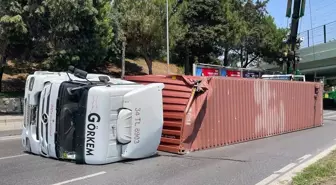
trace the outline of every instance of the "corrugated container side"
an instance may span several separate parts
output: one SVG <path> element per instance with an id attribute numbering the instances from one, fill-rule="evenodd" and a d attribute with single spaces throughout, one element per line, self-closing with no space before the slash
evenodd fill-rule
<path id="1" fill-rule="evenodd" d="M 163 90 L 163 100 L 164 122 L 161 140 L 158 150 L 163 151 L 175 153 L 183 153 L 183 149 L 181 147 L 182 139 L 181 139 L 185 117 L 186 116 L 185 111 L 190 99 L 192 90 L 192 85 L 181 76 L 165 76 L 149 75 L 144 76 L 126 76 L 125 79 L 131 81 L 143 84 L 154 83 L 154 82 L 166 84 Z"/>
<path id="2" fill-rule="evenodd" d="M 164 76 L 148 75 L 146 76 L 127 76 L 126 80 L 134 81 L 139 83 L 146 84 L 156 82 L 165 83 L 165 87 L 163 91 L 164 111 L 164 129 L 160 145 L 158 150 L 181 154 L 190 151 L 200 150 L 252 140 L 318 126 L 322 125 L 323 117 L 322 92 L 323 88 L 320 83 L 276 81 L 255 79 L 248 79 L 213 77 L 175 76 Z M 198 92 L 193 97 L 193 85 L 196 80 L 203 80 L 200 86 L 205 87 L 202 92 Z"/>
<path id="3" fill-rule="evenodd" d="M 195 139 L 187 142 L 192 146 L 185 150 L 195 151 L 210 148 L 272 136 L 299 130 L 316 127 L 322 125 L 322 86 L 318 83 L 278 81 L 247 79 L 240 79 L 215 77 L 209 81 L 209 85 L 212 92 L 208 92 L 205 102 L 202 96 L 196 98 L 195 104 L 191 108 L 196 109 L 199 107 L 205 107 L 199 118 L 195 122 L 194 132 L 197 132 Z M 315 92 L 317 88 L 319 90 L 315 99 Z"/>

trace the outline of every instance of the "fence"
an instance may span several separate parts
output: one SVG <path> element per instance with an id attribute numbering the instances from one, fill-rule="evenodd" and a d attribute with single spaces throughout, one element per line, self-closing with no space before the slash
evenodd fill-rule
<path id="1" fill-rule="evenodd" d="M 229 78 L 217 77 L 170 76 L 155 76 L 127 76 L 126 79 L 132 81 L 145 84 L 153 82 L 161 82 L 166 84 L 163 93 L 164 127 L 160 145 L 158 150 L 175 153 L 183 154 L 189 151 L 200 150 L 222 146 L 286 133 L 314 127 L 321 126 L 323 118 L 322 97 L 322 93 L 323 89 L 320 83 L 282 81 L 270 81 L 258 79 Z"/>
<path id="2" fill-rule="evenodd" d="M 309 47 L 319 44 L 326 43 L 332 41 L 336 41 L 336 21 L 334 21 L 327 24 L 317 27 L 311 29 L 303 32 L 299 33 L 299 36 L 304 38 L 304 41 L 302 42 L 300 47 L 302 48 Z"/>

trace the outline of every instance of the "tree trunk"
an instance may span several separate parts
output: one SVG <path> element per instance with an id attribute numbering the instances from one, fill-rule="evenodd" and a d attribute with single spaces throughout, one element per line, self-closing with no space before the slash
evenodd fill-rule
<path id="1" fill-rule="evenodd" d="M 248 52 L 246 52 L 245 64 L 242 66 L 240 67 L 246 68 L 249 64 L 249 63 L 248 59 L 249 61 Z"/>
<path id="2" fill-rule="evenodd" d="M 251 62 L 247 62 L 244 64 L 245 65 L 241 67 L 243 68 L 247 68 L 247 67 L 250 63 Z"/>
<path id="3" fill-rule="evenodd" d="M 83 69 L 85 69 L 85 71 L 87 71 L 89 73 L 94 73 L 95 71 L 93 70 L 97 69 L 97 64 L 95 63 L 90 63 L 85 67 L 84 65 L 83 68 L 82 68 L 80 64 L 79 63 L 79 67 L 77 68 Z"/>
<path id="4" fill-rule="evenodd" d="M 145 55 L 145 59 L 148 69 L 148 74 L 151 75 L 153 74 L 152 69 L 152 59 L 150 57 L 146 56 Z"/>
<path id="5" fill-rule="evenodd" d="M 243 65 L 244 60 L 243 53 L 243 48 L 241 46 L 240 56 L 241 68 Z"/>
<path id="6" fill-rule="evenodd" d="M 249 57 L 248 59 L 248 55 L 247 58 L 245 59 L 247 59 L 245 64 L 244 64 L 243 68 L 247 68 L 247 66 L 257 59 L 258 59 L 258 56 L 256 56 L 248 61 Z M 258 61 L 257 66 L 259 63 Z"/>
<path id="7" fill-rule="evenodd" d="M 121 75 L 121 79 L 123 79 L 125 75 L 125 57 L 126 43 L 124 40 L 122 43 L 122 60 Z"/>
<path id="8" fill-rule="evenodd" d="M 7 56 L 3 56 L 1 60 L 0 67 L 0 92 L 2 92 L 2 81 L 4 70 L 6 64 Z"/>
<path id="9" fill-rule="evenodd" d="M 4 69 L 4 67 L 5 66 L 1 65 L 0 72 L 0 92 L 2 92 L 2 81 Z"/>
<path id="10" fill-rule="evenodd" d="M 226 45 L 224 53 L 224 59 L 223 64 L 224 66 L 228 66 L 229 64 L 228 58 L 229 50 L 229 49 Z"/>
<path id="11" fill-rule="evenodd" d="M 184 74 L 186 75 L 190 75 L 190 59 L 188 49 L 184 50 L 186 51 L 185 54 L 185 59 Z"/>

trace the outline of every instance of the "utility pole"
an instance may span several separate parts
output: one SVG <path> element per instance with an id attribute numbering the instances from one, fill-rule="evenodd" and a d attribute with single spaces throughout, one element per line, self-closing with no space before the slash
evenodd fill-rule
<path id="1" fill-rule="evenodd" d="M 125 55 L 126 45 L 126 41 L 124 40 L 126 40 L 125 38 L 122 42 L 122 66 L 121 70 L 122 68 L 121 73 L 121 79 L 124 79 L 125 73 Z"/>
<path id="2" fill-rule="evenodd" d="M 302 39 L 298 38 L 299 19 L 304 16 L 304 15 L 306 0 L 294 0 L 294 4 L 293 5 L 293 0 L 288 0 L 287 5 L 286 17 L 291 18 L 290 34 L 289 35 L 286 42 L 289 46 L 290 47 L 290 51 L 288 52 L 287 73 L 289 73 L 289 66 L 291 62 L 293 66 L 293 72 L 297 71 L 296 70 L 297 64 L 297 60 L 299 60 L 299 56 L 297 56 L 297 47 L 299 43 L 300 45 L 301 40 Z M 291 15 L 290 16 L 292 9 L 293 6 L 293 14 Z"/>
<path id="3" fill-rule="evenodd" d="M 167 46 L 166 45 L 167 49 L 167 71 L 168 75 L 170 73 L 169 70 L 170 59 L 170 55 L 169 52 L 170 54 L 169 38 L 169 0 L 166 0 L 166 36 L 167 42 L 166 40 Z M 183 3 L 183 0 L 176 0 L 176 4 L 174 8 L 173 6 L 173 12 L 171 16 L 177 11 L 178 10 L 176 10 L 179 5 Z"/>

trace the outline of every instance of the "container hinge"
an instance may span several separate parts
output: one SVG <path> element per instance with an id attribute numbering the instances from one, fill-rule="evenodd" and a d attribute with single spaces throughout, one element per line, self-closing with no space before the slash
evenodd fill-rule
<path id="1" fill-rule="evenodd" d="M 194 84 L 193 88 L 195 88 L 196 92 L 201 92 L 202 91 L 203 92 L 204 91 L 202 87 L 201 89 L 201 82 L 203 81 L 199 80 L 196 80 Z"/>

